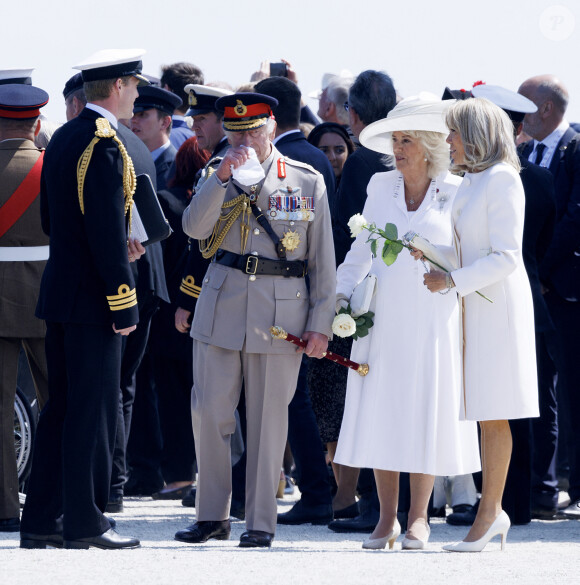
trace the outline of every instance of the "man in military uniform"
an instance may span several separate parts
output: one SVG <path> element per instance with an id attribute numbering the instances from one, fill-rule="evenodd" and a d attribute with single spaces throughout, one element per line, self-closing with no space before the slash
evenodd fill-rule
<path id="1" fill-rule="evenodd" d="M 138 83 L 147 82 L 140 76 L 142 51 L 101 51 L 76 67 L 82 71 L 87 105 L 80 115 L 56 132 L 47 149 L 41 180 L 41 212 L 43 229 L 50 237 L 50 255 L 42 280 L 37 316 L 47 321 L 46 347 L 49 376 L 49 400 L 39 419 L 31 477 L 21 524 L 21 548 L 44 548 L 51 546 L 79 549 L 94 547 L 105 549 L 133 548 L 139 546 L 138 539 L 118 536 L 103 513 L 107 504 L 119 399 L 122 336 L 135 330 L 138 319 L 135 285 L 129 262 L 144 251 L 141 246 L 127 240 L 127 224 L 130 230 L 132 198 L 136 181 L 132 162 L 117 134 L 118 119 L 131 117 Z"/>
<path id="2" fill-rule="evenodd" d="M 268 329 L 276 324 L 307 341 L 306 354 L 320 359 L 326 350 L 334 313 L 335 275 L 330 220 L 324 180 L 320 174 L 306 164 L 284 158 L 271 143 L 276 127 L 271 110 L 278 102 L 269 96 L 253 93 L 239 93 L 221 98 L 215 105 L 224 112 L 223 123 L 231 146 L 213 174 L 200 187 L 183 216 L 183 227 L 190 236 L 202 240 L 203 255 L 214 257 L 205 276 L 192 324 L 194 387 L 192 397 L 192 414 L 199 473 L 196 499 L 197 523 L 175 535 L 178 540 L 194 543 L 230 538 L 229 514 L 231 491 L 230 437 L 235 427 L 234 413 L 243 383 L 245 390 L 247 425 L 247 454 L 246 531 L 240 538 L 241 547 L 270 547 L 276 527 L 276 494 L 287 431 L 288 405 L 295 390 L 302 355 L 290 343 L 272 339 Z M 263 179 L 247 180 L 242 177 L 252 153 L 254 149 Z M 309 289 L 305 281 L 306 268 L 310 278 Z"/>
<path id="3" fill-rule="evenodd" d="M 17 532 L 20 527 L 20 514 L 17 465 L 14 448 L 14 405 L 18 370 L 19 354 L 22 348 L 28 359 L 40 406 L 44 405 L 48 397 L 46 360 L 44 348 L 45 324 L 34 316 L 42 274 L 48 257 L 48 237 L 43 233 L 40 220 L 40 177 L 44 153 L 35 146 L 34 139 L 40 129 L 40 108 L 48 102 L 48 93 L 31 85 L 0 84 L 0 210 L 0 430 L 2 434 L 0 460 L 0 532 Z"/>
<path id="4" fill-rule="evenodd" d="M 199 148 L 211 153 L 210 158 L 197 181 L 203 180 L 213 172 L 230 146 L 225 134 L 222 124 L 223 112 L 218 111 L 215 104 L 218 99 L 227 95 L 232 95 L 230 91 L 220 88 L 195 84 L 188 84 L 185 89 L 189 96 L 189 102 L 190 108 L 185 115 L 192 117 Z M 175 325 L 179 332 L 185 333 L 189 330 L 192 316 L 201 287 L 201 280 L 207 268 L 207 261 L 202 258 L 198 248 L 197 242 L 190 240 L 186 266 L 177 298 L 178 308 L 176 312 Z"/>

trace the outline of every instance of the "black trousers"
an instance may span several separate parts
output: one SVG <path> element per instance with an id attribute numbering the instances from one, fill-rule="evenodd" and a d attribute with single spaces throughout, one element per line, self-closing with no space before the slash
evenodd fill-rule
<path id="1" fill-rule="evenodd" d="M 163 442 L 163 449 L 161 467 L 164 480 L 167 484 L 179 481 L 193 481 L 195 472 L 195 447 L 192 427 L 191 406 L 191 393 L 193 384 L 192 355 L 190 350 L 188 360 L 175 359 L 168 355 L 150 351 L 153 375 L 158 401 L 159 418 Z M 184 342 L 191 346 L 191 338 L 184 336 Z"/>
<path id="2" fill-rule="evenodd" d="M 580 302 L 570 302 L 563 299 L 554 291 L 550 291 L 544 296 L 556 328 L 557 340 L 556 354 L 554 358 L 558 374 L 557 391 L 558 413 L 558 435 L 559 449 L 563 449 L 569 468 L 569 482 L 570 486 L 568 492 L 572 501 L 580 500 L 580 370 L 578 366 L 580 353 Z"/>
<path id="3" fill-rule="evenodd" d="M 306 376 L 309 358 L 303 357 L 298 379 L 296 392 L 288 407 L 289 422 L 288 438 L 296 466 L 297 483 L 301 492 L 301 498 L 305 504 L 313 506 L 318 505 L 332 505 L 332 500 L 329 476 L 324 453 L 324 449 L 310 399 Z"/>
<path id="4" fill-rule="evenodd" d="M 536 347 L 540 417 L 531 419 L 531 445 L 532 473 L 531 478 L 532 488 L 531 503 L 532 507 L 555 508 L 558 502 L 556 464 L 558 437 L 558 429 L 555 358 L 557 354 L 557 339 L 555 331 L 536 333 Z"/>
<path id="5" fill-rule="evenodd" d="M 108 502 L 113 450 L 117 420 L 121 356 L 121 336 L 113 332 L 111 324 L 95 325 L 47 322 L 46 347 L 48 374 L 49 399 L 39 418 L 34 448 L 33 462 L 26 501 L 21 522 L 21 531 L 39 534 L 50 534 L 58 530 L 59 518 L 63 514 L 63 534 L 65 539 L 71 540 L 99 535 L 109 529 L 110 525 L 103 513 Z"/>
<path id="6" fill-rule="evenodd" d="M 127 480 L 127 445 L 132 421 L 136 390 L 136 375 L 145 353 L 149 336 L 151 320 L 159 305 L 159 298 L 150 293 L 143 293 L 139 300 L 139 323 L 136 330 L 128 336 L 123 338 L 123 352 L 122 356 L 117 431 L 115 443 L 110 490 L 112 494 L 123 494 L 123 488 Z"/>

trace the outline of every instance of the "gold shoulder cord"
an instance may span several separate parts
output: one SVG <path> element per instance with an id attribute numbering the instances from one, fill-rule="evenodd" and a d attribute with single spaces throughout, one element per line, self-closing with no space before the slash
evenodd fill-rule
<path id="1" fill-rule="evenodd" d="M 129 236 L 131 231 L 133 197 L 136 187 L 136 176 L 133 163 L 124 145 L 117 136 L 115 130 L 111 128 L 109 121 L 105 118 L 97 118 L 96 123 L 97 129 L 93 138 L 79 159 L 77 166 L 77 178 L 79 202 L 81 211 L 84 216 L 84 198 L 83 194 L 85 178 L 92 155 L 94 147 L 101 138 L 112 138 L 117 144 L 123 160 L 123 189 L 125 200 L 124 210 L 125 214 L 129 213 Z"/>
<path id="2" fill-rule="evenodd" d="M 203 258 L 207 259 L 212 257 L 220 247 L 227 234 L 239 216 L 242 214 L 241 237 L 241 253 L 244 254 L 249 232 L 249 225 L 250 201 L 247 194 L 243 193 L 221 206 L 222 212 L 228 212 L 220 216 L 214 227 L 211 236 L 207 239 L 199 240 L 199 248 Z"/>

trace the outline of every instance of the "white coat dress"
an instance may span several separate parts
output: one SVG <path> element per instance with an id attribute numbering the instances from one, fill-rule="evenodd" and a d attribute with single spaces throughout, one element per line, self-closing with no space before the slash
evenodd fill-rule
<path id="1" fill-rule="evenodd" d="M 451 273 L 457 290 L 464 299 L 464 401 L 462 405 L 462 416 L 469 420 L 505 420 L 539 416 L 533 308 L 531 290 L 522 257 L 522 244 L 525 196 L 519 175 L 511 165 L 499 163 L 482 172 L 466 174 L 456 196 L 452 212 L 460 253 L 461 268 Z M 475 293 L 477 289 L 494 302 L 487 302 Z"/>
<path id="2" fill-rule="evenodd" d="M 345 409 L 335 461 L 348 466 L 438 475 L 453 475 L 469 473 L 480 469 L 475 423 L 460 421 L 461 371 L 459 305 L 455 291 L 445 295 L 430 293 L 423 283 L 424 266 L 403 249 L 393 266 L 386 266 L 380 257 L 372 258 L 370 245 L 366 243 L 368 232 L 363 231 L 355 240 L 337 274 L 337 294 L 349 298 L 355 286 L 370 272 L 377 276 L 377 291 L 374 299 L 375 323 L 368 336 L 354 341 L 351 356 L 353 360 L 370 364 L 370 370 L 366 378 L 349 371 Z M 398 171 L 374 174 L 368 186 L 368 195 L 363 213 L 368 222 L 383 228 L 388 221 L 397 225 L 399 238 L 411 229 L 435 244 L 453 248 L 451 207 L 460 179 L 447 173 L 440 176 L 416 212 L 407 213 L 401 176 Z M 395 198 L 397 182 L 400 191 Z"/>

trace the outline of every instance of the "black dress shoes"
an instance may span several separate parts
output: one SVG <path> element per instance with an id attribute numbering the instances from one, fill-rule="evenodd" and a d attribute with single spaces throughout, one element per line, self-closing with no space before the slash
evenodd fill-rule
<path id="1" fill-rule="evenodd" d="M 64 540 L 63 543 L 65 549 L 88 549 L 91 547 L 102 549 L 131 549 L 140 547 L 140 542 L 137 538 L 131 537 L 124 537 L 120 535 L 112 529 L 109 530 L 100 535 L 93 537 L 82 538 L 74 540 Z"/>
<path id="2" fill-rule="evenodd" d="M 332 521 L 333 517 L 332 505 L 320 505 L 310 506 L 299 500 L 288 512 L 277 515 L 277 523 L 287 525 L 297 525 L 310 523 L 314 525 L 327 525 Z"/>
<path id="3" fill-rule="evenodd" d="M 195 508 L 196 492 L 196 488 L 194 487 L 193 486 L 183 498 L 182 501 L 182 505 L 185 507 L 190 507 Z"/>
<path id="4" fill-rule="evenodd" d="M 241 535 L 240 540 L 239 547 L 246 548 L 270 548 L 274 538 L 274 534 L 262 531 L 252 530 L 248 530 Z"/>
<path id="5" fill-rule="evenodd" d="M 29 549 L 45 549 L 48 547 L 59 548 L 63 548 L 63 538 L 62 533 L 58 533 L 45 535 L 21 532 L 20 537 L 20 548 Z"/>
<path id="6" fill-rule="evenodd" d="M 230 536 L 231 526 L 229 519 L 222 521 L 199 521 L 185 529 L 177 532 L 174 537 L 178 541 L 189 543 L 204 543 L 211 539 L 222 540 L 228 540 Z"/>
<path id="7" fill-rule="evenodd" d="M 17 517 L 12 518 L 0 519 L 0 532 L 19 532 L 20 528 L 20 519 Z"/>
<path id="8" fill-rule="evenodd" d="M 155 500 L 182 500 L 189 495 L 192 490 L 192 485 L 188 485 L 183 487 L 171 489 L 165 491 L 161 490 L 152 494 L 152 498 Z M 195 498 L 194 503 L 195 505 Z"/>
<path id="9" fill-rule="evenodd" d="M 359 503 L 355 503 L 339 510 L 334 510 L 333 516 L 335 520 L 342 519 L 351 519 L 355 518 L 360 514 L 358 504 Z"/>
<path id="10" fill-rule="evenodd" d="M 352 519 L 340 519 L 332 521 L 328 526 L 328 528 L 335 532 L 344 533 L 372 533 L 379 519 L 379 510 L 367 505 L 360 515 Z"/>
<path id="11" fill-rule="evenodd" d="M 124 509 L 123 502 L 123 494 L 110 494 L 108 502 L 105 509 L 105 512 L 110 513 L 122 513 Z"/>
<path id="12" fill-rule="evenodd" d="M 453 512 L 446 517 L 446 523 L 455 526 L 470 526 L 474 523 L 478 508 L 477 502 L 476 505 L 460 504 L 453 507 Z"/>

